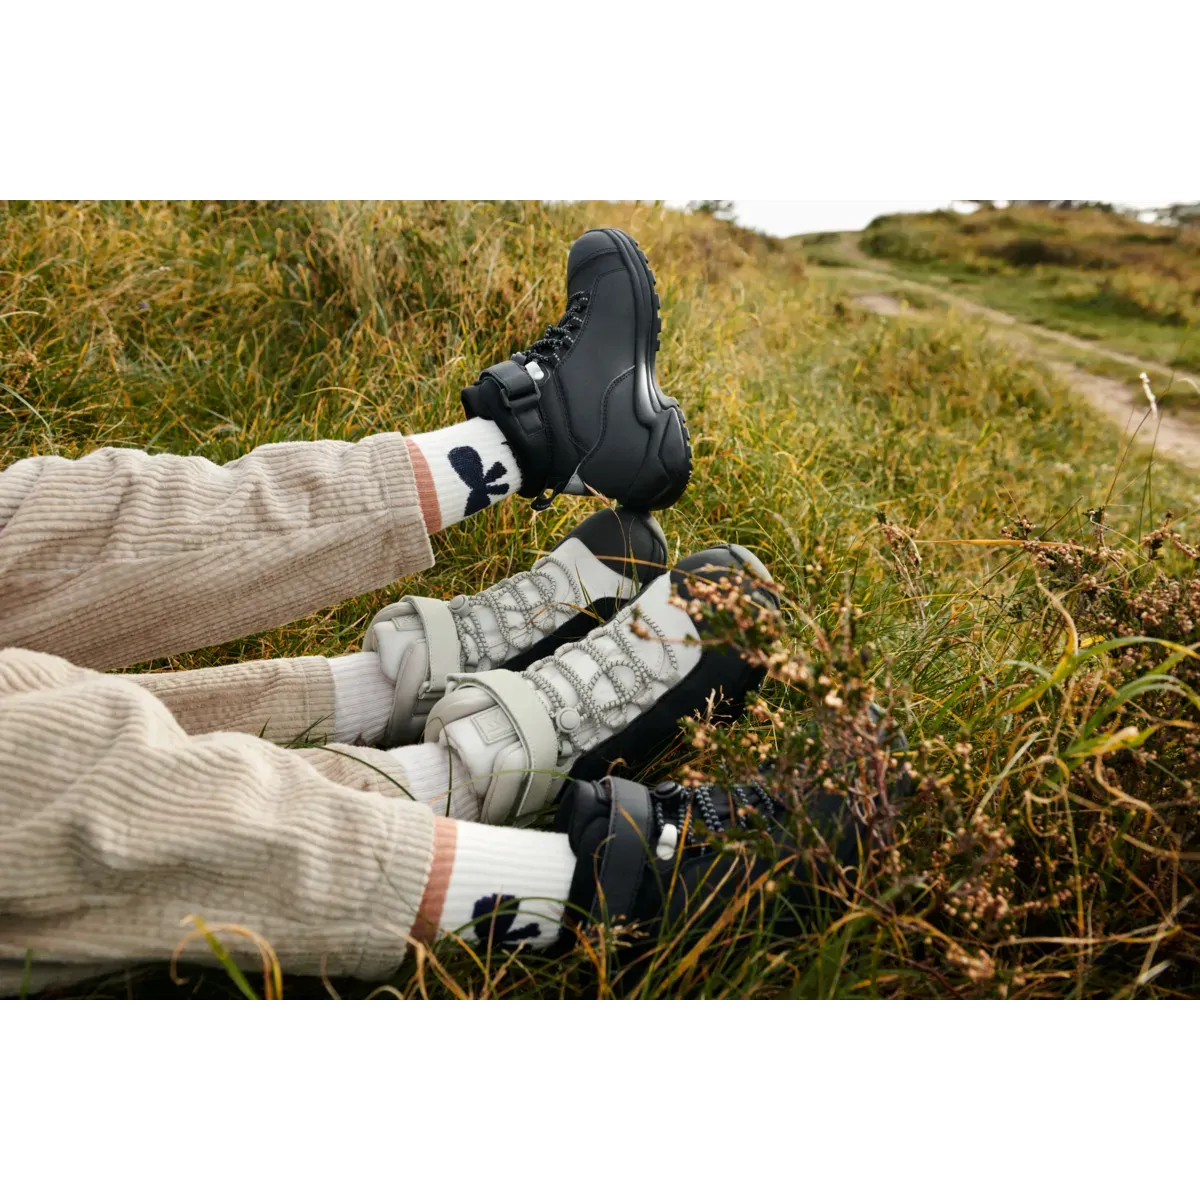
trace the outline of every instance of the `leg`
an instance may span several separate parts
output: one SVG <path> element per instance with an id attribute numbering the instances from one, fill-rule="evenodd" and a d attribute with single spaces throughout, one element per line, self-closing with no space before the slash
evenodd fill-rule
<path id="1" fill-rule="evenodd" d="M 710 918 L 723 909 L 704 902 L 714 888 L 730 900 L 737 882 L 764 883 L 770 863 L 720 857 L 695 829 L 724 830 L 757 808 L 786 850 L 779 866 L 794 869 L 778 806 L 755 785 L 731 795 L 718 789 L 647 788 L 617 780 L 575 784 L 565 792 L 557 833 L 473 824 L 437 816 L 434 792 L 446 793 L 464 765 L 438 743 L 385 752 L 344 747 L 289 751 L 237 733 L 188 738 L 153 697 L 126 678 L 98 675 L 44 655 L 11 649 L 0 656 L 0 870 L 0 993 L 67 983 L 126 964 L 167 960 L 189 929 L 189 916 L 250 928 L 270 942 L 286 972 L 381 977 L 396 971 L 412 939 L 432 940 L 449 933 L 502 946 L 571 944 L 561 929 L 565 911 L 581 922 L 624 917 L 648 924 L 685 918 L 701 904 Z M 225 937 L 228 950 L 243 966 L 257 965 L 257 952 L 241 938 Z M 184 961 L 208 961 L 204 943 L 192 942 Z M 830 811 L 835 836 L 845 834 L 840 801 Z M 422 793 L 415 804 L 397 800 L 408 787 Z"/>
<path id="2" fill-rule="evenodd" d="M 434 814 L 428 807 L 393 800 L 383 775 L 330 753 L 325 771 L 304 755 L 235 733 L 189 739 L 159 702 L 126 679 L 96 675 L 46 655 L 7 649 L 0 654 L 0 901 L 0 988 L 18 986 L 25 954 L 31 950 L 45 980 L 53 978 L 57 963 L 104 972 L 124 963 L 167 959 L 186 931 L 187 915 L 251 926 L 272 943 L 288 971 L 318 971 L 324 958 L 330 971 L 370 976 L 394 970 L 404 953 L 432 860 Z M 246 948 L 230 946 L 244 963 Z"/>
<path id="3" fill-rule="evenodd" d="M 557 646 L 587 633 L 666 569 L 667 545 L 658 523 L 650 516 L 619 509 L 594 512 L 530 568 L 477 594 L 446 602 L 429 598 L 400 600 L 377 613 L 364 642 L 365 652 L 337 657 L 250 662 L 200 670 L 129 676 L 164 702 L 187 732 L 242 731 L 283 743 L 325 740 L 383 746 L 418 740 L 429 710 L 445 690 L 447 672 L 469 672 L 503 666 L 516 670 L 553 652 Z"/>
<path id="4" fill-rule="evenodd" d="M 275 626 L 429 566 L 433 561 L 405 439 L 401 434 L 380 434 L 356 443 L 320 442 L 267 445 L 223 467 L 199 458 L 105 449 L 76 460 L 48 457 L 20 461 L 0 474 L 0 644 L 47 651 L 102 670 L 213 644 Z"/>
<path id="5" fill-rule="evenodd" d="M 492 421 L 476 419 L 410 440 L 390 432 L 359 441 L 268 444 L 223 467 L 203 459 L 105 448 L 74 461 L 50 456 L 17 462 L 0 475 L 0 643 L 54 653 L 103 670 L 222 642 L 280 624 L 433 565 L 428 534 L 464 517 L 520 487 L 521 474 Z M 479 489 L 467 485 L 451 466 L 480 451 L 493 463 Z M 507 477 L 503 486 L 495 482 L 496 467 Z"/>
<path id="6" fill-rule="evenodd" d="M 357 742 L 357 732 L 346 734 L 336 729 L 334 681 L 329 659 L 318 657 L 253 661 L 188 671 L 160 672 L 124 676 L 158 698 L 168 708 L 185 733 L 204 734 L 222 731 L 246 733 L 282 744 L 329 741 Z"/>
<path id="7" fill-rule="evenodd" d="M 441 912 L 465 886 L 482 888 L 482 895 L 555 896 L 565 897 L 571 862 L 563 836 L 508 830 L 458 858 L 460 884 L 454 887 L 445 868 L 426 903 L 435 850 L 436 796 L 414 804 L 397 799 L 409 788 L 447 790 L 452 760 L 437 747 L 411 747 L 395 753 L 340 747 L 291 751 L 239 734 L 188 737 L 159 702 L 125 677 L 103 676 L 34 651 L 0 650 L 0 896 L 0 993 L 21 988 L 27 953 L 33 954 L 33 985 L 38 988 L 140 962 L 167 960 L 189 929 L 188 916 L 249 927 L 272 944 L 285 971 L 381 977 L 393 972 L 404 958 L 419 910 Z M 257 964 L 257 953 L 241 938 L 226 938 L 229 950 L 242 965 Z M 446 819 L 442 842 L 455 846 L 460 822 Z M 203 942 L 193 942 L 185 959 L 211 960 Z M 551 911 L 544 936 L 553 937 L 557 915 Z M 437 932 L 427 916 L 417 933 Z"/>

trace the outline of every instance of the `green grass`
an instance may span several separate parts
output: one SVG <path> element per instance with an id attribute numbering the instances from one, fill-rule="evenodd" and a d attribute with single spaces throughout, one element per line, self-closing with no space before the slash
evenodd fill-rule
<path id="1" fill-rule="evenodd" d="M 884 274 L 873 270 L 866 274 L 844 250 L 830 250 L 821 242 L 813 251 L 805 241 L 803 250 L 807 269 L 812 277 L 841 292 L 860 296 L 867 293 L 887 294 L 903 305 L 909 315 L 938 314 L 944 318 L 954 305 L 955 292 L 947 289 L 945 280 L 933 275 L 925 277 L 939 282 L 928 284 L 909 273 Z M 1138 368 L 1104 353 L 1106 343 L 1074 344 L 1054 338 L 1048 326 L 1030 323 L 1023 326 L 1013 340 L 1029 339 L 1039 358 L 1045 361 L 1071 364 L 1089 372 L 1123 382 L 1140 393 Z M 1200 392 L 1178 371 L 1148 365 L 1146 372 L 1163 410 L 1194 409 L 1200 405 Z M 992 331 L 1004 335 L 1004 326 Z"/>
<path id="2" fill-rule="evenodd" d="M 861 248 L 916 280 L 934 281 L 974 300 L 1044 326 L 1100 342 L 1131 355 L 1183 369 L 1200 368 L 1200 229 L 1147 226 L 1121 214 L 1090 210 L 1054 210 L 1019 206 L 1000 211 L 983 211 L 963 217 L 952 213 L 892 215 L 876 219 L 860 238 Z M 810 252 L 820 255 L 823 247 L 816 243 Z"/>
<path id="3" fill-rule="evenodd" d="M 392 983 L 401 994 L 859 996 L 1195 994 L 1197 906 L 1191 905 L 1195 761 L 1194 660 L 1157 642 L 1105 647 L 1124 633 L 1190 644 L 1189 605 L 1200 606 L 1193 558 L 1200 487 L 1183 472 L 1127 449 L 1043 368 L 954 316 L 933 311 L 922 322 L 890 322 L 852 308 L 839 281 L 805 274 L 801 251 L 705 218 L 648 207 L 498 205 L 4 205 L 0 217 L 0 467 L 28 454 L 80 454 L 109 443 L 229 460 L 265 441 L 430 429 L 459 418 L 458 390 L 482 367 L 527 344 L 562 310 L 565 251 L 584 227 L 615 222 L 639 238 L 660 278 L 665 325 L 660 380 L 686 406 L 695 446 L 695 479 L 679 505 L 660 516 L 674 555 L 730 539 L 751 547 L 782 585 L 788 650 L 861 704 L 873 691 L 907 732 L 921 785 L 884 852 L 831 887 L 805 936 L 785 940 L 733 923 L 697 955 L 668 942 L 636 985 L 603 955 L 548 966 L 529 954 L 504 964 L 441 951 L 439 965 L 407 963 Z M 526 565 L 592 506 L 563 499 L 536 520 L 523 501 L 498 505 L 434 538 L 438 565 L 421 577 L 344 603 L 288 627 L 151 666 L 183 668 L 265 656 L 339 653 L 356 646 L 371 612 L 407 589 L 443 597 L 484 586 Z M 789 794 L 801 800 L 824 775 L 819 749 L 853 736 L 817 703 L 818 747 L 810 762 L 791 734 L 813 717 L 813 690 L 773 679 L 763 701 L 784 718 L 778 733 L 760 719 L 700 755 L 683 739 L 652 775 L 685 767 L 718 775 L 749 765 L 742 735 L 753 729 L 793 766 Z M 140 995 L 180 992 L 157 971 L 118 985 Z M 203 973 L 199 994 L 237 994 L 214 969 Z M 1168 508 L 1176 519 L 1159 547 L 1142 545 Z M 321 983 L 287 978 L 284 994 L 324 994 Z M 344 996 L 371 989 L 339 981 Z"/>

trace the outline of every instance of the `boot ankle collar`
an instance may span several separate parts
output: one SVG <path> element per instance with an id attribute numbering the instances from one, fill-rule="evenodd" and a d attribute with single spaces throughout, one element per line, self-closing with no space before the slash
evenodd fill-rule
<path id="1" fill-rule="evenodd" d="M 541 389 L 538 382 L 515 356 L 485 369 L 475 384 L 462 390 L 462 403 L 467 414 L 492 420 L 498 425 L 512 449 L 522 472 L 521 496 L 535 497 L 534 509 L 546 508 L 554 497 L 544 495 L 552 464 L 551 441 L 541 406 Z"/>

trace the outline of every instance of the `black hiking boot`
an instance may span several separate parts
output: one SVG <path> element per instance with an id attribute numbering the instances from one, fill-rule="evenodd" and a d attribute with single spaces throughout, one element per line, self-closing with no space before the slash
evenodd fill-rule
<path id="1" fill-rule="evenodd" d="M 475 384 L 463 389 L 462 400 L 467 414 L 492 420 L 499 426 L 519 463 L 524 481 L 520 495 L 533 499 L 534 509 L 546 508 L 557 494 L 598 494 L 643 512 L 668 507 L 681 497 L 690 476 L 691 452 L 685 419 L 677 401 L 661 392 L 654 373 L 661 326 L 654 276 L 636 241 L 618 229 L 589 230 L 573 244 L 568 261 L 568 305 L 564 316 L 525 352 L 486 369 Z"/>
<path id="2" fill-rule="evenodd" d="M 561 953 L 576 943 L 578 932 L 595 923 L 638 924 L 650 953 L 660 932 L 692 941 L 728 914 L 731 903 L 742 905 L 734 923 L 744 928 L 767 924 L 775 935 L 791 936 L 810 924 L 819 903 L 819 891 L 837 869 L 860 866 L 865 846 L 886 835 L 903 802 L 915 790 L 912 776 L 905 768 L 887 780 L 884 791 L 814 789 L 802 800 L 804 820 L 799 826 L 783 800 L 756 781 L 726 789 L 709 783 L 690 788 L 669 780 L 650 787 L 619 777 L 573 781 L 562 790 L 554 828 L 567 834 L 577 861 L 557 949 Z M 878 744 L 902 755 L 909 747 L 903 731 L 885 726 L 883 711 L 871 706 Z M 803 853 L 796 839 L 799 830 L 806 847 L 822 846 L 820 854 Z M 760 778 L 770 778 L 774 766 L 766 763 Z"/>

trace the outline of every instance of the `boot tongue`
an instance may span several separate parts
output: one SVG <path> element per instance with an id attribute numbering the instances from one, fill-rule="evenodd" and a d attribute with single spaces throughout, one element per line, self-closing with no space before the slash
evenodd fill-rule
<path id="1" fill-rule="evenodd" d="M 538 811 L 561 782 L 558 741 L 552 721 L 545 714 L 520 675 L 496 669 L 465 681 L 435 706 L 426 723 L 425 739 L 446 741 L 458 755 L 482 803 L 481 819 L 487 823 L 501 823 L 524 810 L 530 813 Z"/>
<path id="2" fill-rule="evenodd" d="M 503 823 L 510 814 L 519 796 L 528 766 L 525 753 L 512 722 L 498 704 L 470 716 L 463 717 L 446 726 L 444 736 L 458 756 L 482 805 L 480 819 L 487 823 Z"/>
<path id="3" fill-rule="evenodd" d="M 379 656 L 381 670 L 391 680 L 396 681 L 402 663 L 415 673 L 418 682 L 423 682 L 428 669 L 428 654 L 425 644 L 424 628 L 416 613 L 398 615 L 389 621 L 379 623 L 375 631 L 376 651 Z M 412 662 L 413 658 L 422 660 L 417 663 Z"/>
<path id="4" fill-rule="evenodd" d="M 446 736 L 474 778 L 486 777 L 493 771 L 495 760 L 502 750 L 518 742 L 517 731 L 503 709 L 496 705 L 471 716 L 461 718 L 446 727 Z"/>

